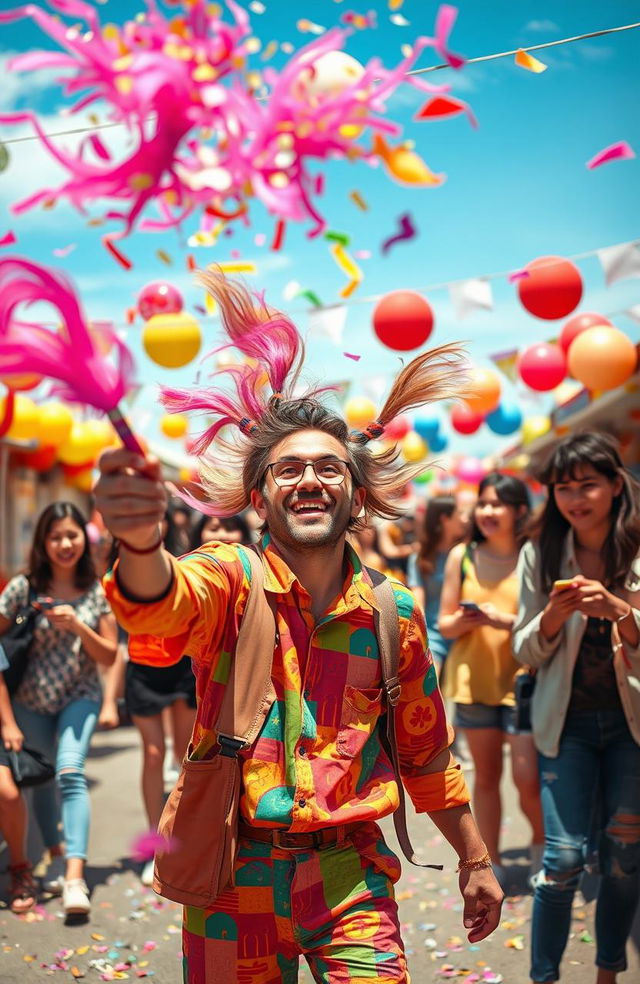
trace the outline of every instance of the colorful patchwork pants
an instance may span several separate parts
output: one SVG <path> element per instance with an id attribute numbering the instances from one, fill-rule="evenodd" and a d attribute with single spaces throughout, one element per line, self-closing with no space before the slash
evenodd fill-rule
<path id="1" fill-rule="evenodd" d="M 246 840 L 241 841 L 235 871 L 235 886 L 221 894 L 212 908 L 185 907 L 183 928 L 184 984 L 297 984 L 299 958 L 303 954 L 317 983 L 329 984 L 410 984 L 392 887 L 400 875 L 400 862 L 386 845 L 376 824 L 370 822 L 359 827 L 342 843 L 317 850 L 293 852 Z"/>

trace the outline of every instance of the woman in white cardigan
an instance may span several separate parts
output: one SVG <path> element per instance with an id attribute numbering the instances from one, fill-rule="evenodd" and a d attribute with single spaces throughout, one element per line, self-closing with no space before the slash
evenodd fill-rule
<path id="1" fill-rule="evenodd" d="M 544 869 L 536 879 L 532 931 L 532 980 L 538 984 L 558 981 L 560 963 L 570 931 L 572 902 L 586 858 L 587 842 L 596 820 L 601 881 L 596 913 L 596 984 L 613 984 L 626 966 L 625 950 L 640 892 L 640 485 L 623 466 L 614 442 L 604 434 L 586 433 L 568 437 L 556 446 L 541 478 L 548 489 L 548 500 L 519 559 L 520 605 L 513 636 L 516 660 L 537 670 L 532 707 L 532 727 L 538 752 L 545 831 Z"/>

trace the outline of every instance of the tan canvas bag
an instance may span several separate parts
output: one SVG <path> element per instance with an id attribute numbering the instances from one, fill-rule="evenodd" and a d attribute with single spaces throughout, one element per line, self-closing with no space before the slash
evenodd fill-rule
<path id="1" fill-rule="evenodd" d="M 256 739 L 275 697 L 271 674 L 275 635 L 275 616 L 263 588 L 264 578 L 260 553 L 251 548 L 246 551 L 251 561 L 251 585 L 216 729 L 209 733 L 212 746 L 218 740 L 220 751 L 214 758 L 201 761 L 185 758 L 179 778 L 164 808 L 158 830 L 161 835 L 176 845 L 173 851 L 156 854 L 153 887 L 158 894 L 173 901 L 199 907 L 209 906 L 225 888 L 232 884 L 238 837 L 238 812 L 241 784 L 241 762 L 237 753 Z M 394 823 L 401 850 L 412 864 L 442 870 L 442 865 L 425 864 L 416 858 L 407 829 L 405 795 L 400 773 L 395 728 L 395 708 L 400 697 L 399 664 L 400 646 L 398 613 L 391 582 L 377 571 L 367 568 L 373 584 L 380 611 L 373 611 L 387 701 L 386 724 L 386 745 L 398 782 L 400 806 L 394 814 Z"/>
<path id="2" fill-rule="evenodd" d="M 183 904 L 206 907 L 232 882 L 237 845 L 238 814 L 242 764 L 237 753 L 256 739 L 275 697 L 271 673 L 276 628 L 274 615 L 263 589 L 263 572 L 261 556 L 255 549 L 248 549 L 246 553 L 251 563 L 251 586 L 215 731 L 209 732 L 210 745 L 218 743 L 221 749 L 213 758 L 201 761 L 185 758 L 177 783 L 167 801 L 157 830 L 173 846 L 173 850 L 155 854 L 153 889 L 164 897 Z"/>

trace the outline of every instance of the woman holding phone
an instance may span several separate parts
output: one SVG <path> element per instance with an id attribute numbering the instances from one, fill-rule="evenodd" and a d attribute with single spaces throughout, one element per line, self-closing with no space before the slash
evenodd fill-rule
<path id="1" fill-rule="evenodd" d="M 541 862 L 544 838 L 534 744 L 530 733 L 518 733 L 515 721 L 514 681 L 519 668 L 513 657 L 511 646 L 511 632 L 516 616 L 518 601 L 517 560 L 529 511 L 529 496 L 526 486 L 517 478 L 493 471 L 480 482 L 469 544 L 459 544 L 452 549 L 446 562 L 440 608 L 439 627 L 443 637 L 454 640 L 447 659 L 443 693 L 456 704 L 454 723 L 457 729 L 463 729 L 475 770 L 473 808 L 479 828 L 486 843 L 499 879 L 505 877 L 500 861 L 499 837 L 501 821 L 500 785 L 503 765 L 503 746 L 506 739 L 510 743 L 512 776 L 519 795 L 520 806 L 532 828 L 531 859 L 532 871 L 538 871 Z"/>
<path id="2" fill-rule="evenodd" d="M 640 881 L 640 486 L 623 465 L 614 441 L 603 434 L 585 433 L 569 436 L 556 446 L 541 477 L 548 490 L 547 503 L 519 560 L 520 606 L 514 632 L 514 650 L 518 661 L 538 668 L 532 711 L 534 739 L 538 750 L 546 837 L 543 870 L 536 879 L 532 929 L 532 981 L 555 982 L 570 930 L 572 902 L 592 839 L 594 816 L 598 827 L 598 853 L 601 878 L 596 911 L 596 984 L 615 984 L 617 974 L 627 968 L 625 950 L 638 901 Z"/>
<path id="3" fill-rule="evenodd" d="M 84 766 L 101 703 L 101 688 L 97 665 L 110 666 L 116 655 L 116 623 L 95 573 L 83 516 L 71 502 L 54 502 L 43 511 L 36 524 L 27 573 L 14 576 L 0 596 L 0 635 L 10 627 L 18 611 L 27 606 L 30 589 L 43 611 L 37 618 L 25 673 L 12 701 L 16 727 L 12 740 L 19 743 L 24 735 L 26 743 L 55 760 L 57 779 L 62 802 L 62 836 L 59 828 L 60 812 L 53 780 L 33 789 L 33 808 L 51 859 L 44 883 L 45 890 L 62 895 L 66 914 L 87 914 L 91 907 L 84 871 L 89 836 L 90 806 Z"/>

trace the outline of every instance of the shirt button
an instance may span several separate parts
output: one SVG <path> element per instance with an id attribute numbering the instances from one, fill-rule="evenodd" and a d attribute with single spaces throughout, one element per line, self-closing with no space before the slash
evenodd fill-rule
<path id="1" fill-rule="evenodd" d="M 306 753 L 306 747 L 304 746 L 300 746 L 299 750 L 299 754 L 303 757 Z"/>
<path id="2" fill-rule="evenodd" d="M 309 699 L 310 695 L 310 691 L 309 690 L 305 690 L 303 694 L 303 695 L 305 699 Z"/>
<path id="3" fill-rule="evenodd" d="M 302 798 L 298 800 L 298 805 L 300 808 L 304 808 L 306 805 L 306 799 Z"/>

